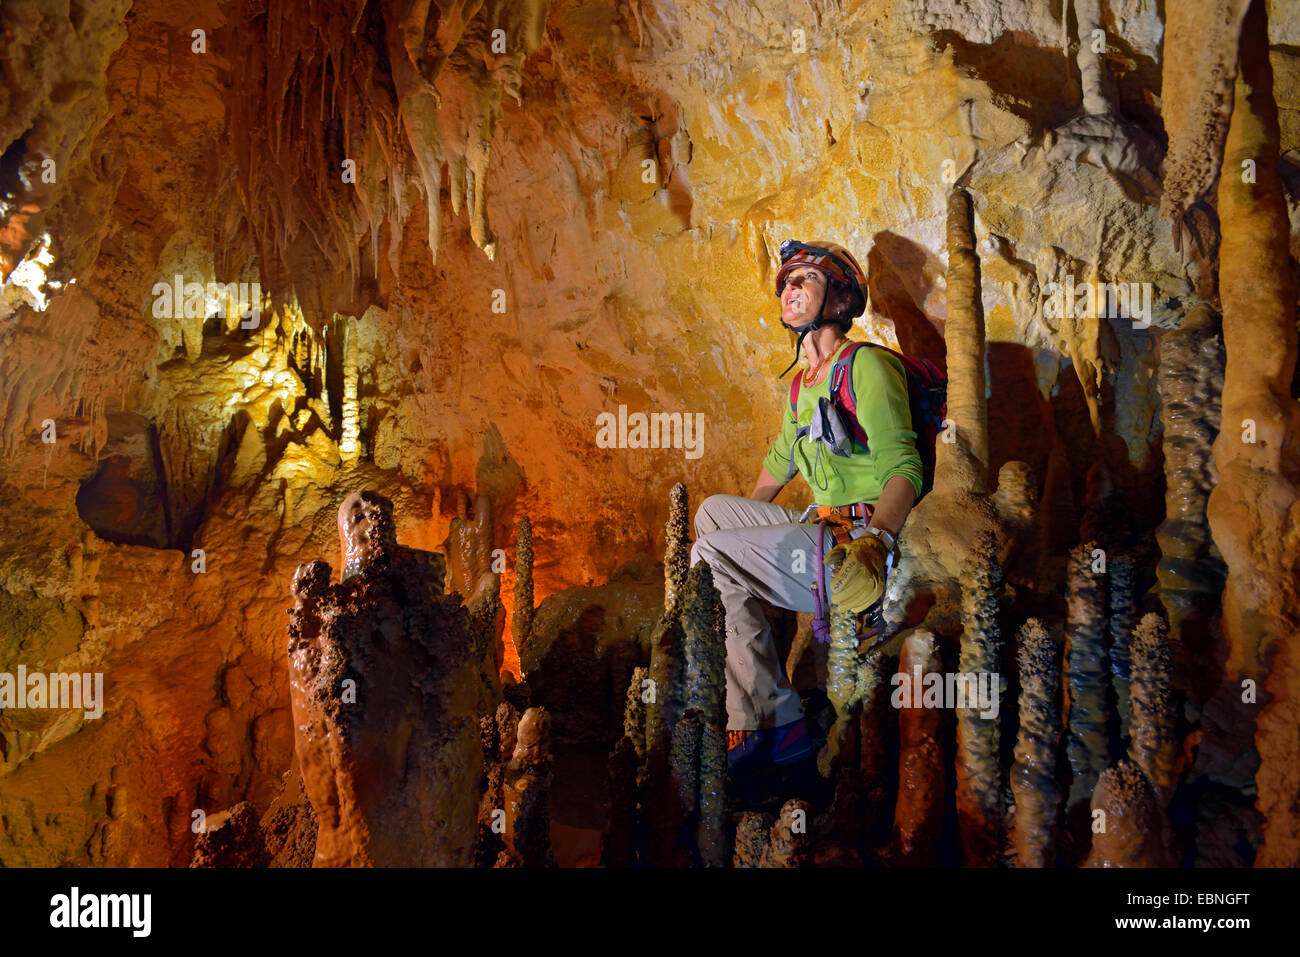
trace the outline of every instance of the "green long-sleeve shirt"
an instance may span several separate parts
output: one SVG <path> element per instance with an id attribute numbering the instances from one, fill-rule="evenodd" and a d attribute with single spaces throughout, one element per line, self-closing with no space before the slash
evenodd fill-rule
<path id="1" fill-rule="evenodd" d="M 882 349 L 859 347 L 851 363 L 858 418 L 868 438 L 870 452 L 862 452 L 855 442 L 850 457 L 835 456 L 823 447 L 818 461 L 815 446 L 805 435 L 796 441 L 796 429 L 809 424 L 820 397 L 829 396 L 830 373 L 812 387 L 801 385 L 798 398 L 798 425 L 791 413 L 787 393 L 783 402 L 781 431 L 763 461 L 764 468 L 778 483 L 784 480 L 789 470 L 791 448 L 794 444 L 794 462 L 812 490 L 815 503 L 835 506 L 861 502 L 876 503 L 888 479 L 895 475 L 905 475 L 920 495 L 922 484 L 922 467 L 912 426 L 905 370 L 897 358 Z"/>

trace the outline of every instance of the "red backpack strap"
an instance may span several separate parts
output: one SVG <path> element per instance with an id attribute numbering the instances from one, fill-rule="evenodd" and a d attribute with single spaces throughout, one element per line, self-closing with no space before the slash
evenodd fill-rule
<path id="1" fill-rule="evenodd" d="M 800 389 L 800 383 L 801 375 L 797 372 L 791 383 L 790 394 L 790 403 L 792 414 L 795 418 L 797 423 L 797 402 Z"/>
<path id="2" fill-rule="evenodd" d="M 839 406 L 847 415 L 847 423 L 854 438 L 865 451 L 869 451 L 868 438 L 858 418 L 856 410 L 856 400 L 852 377 L 852 360 L 859 348 L 874 344 L 855 340 L 837 360 L 832 370 L 830 388 L 831 393 Z"/>

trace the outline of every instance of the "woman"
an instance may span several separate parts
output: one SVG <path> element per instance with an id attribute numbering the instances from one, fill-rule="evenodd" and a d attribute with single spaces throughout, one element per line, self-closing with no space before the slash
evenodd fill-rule
<path id="1" fill-rule="evenodd" d="M 838 564 L 829 588 L 836 605 L 862 611 L 879 603 L 893 543 L 922 487 L 922 470 L 912 427 L 905 370 L 897 358 L 884 349 L 855 348 L 850 365 L 836 363 L 851 347 L 846 334 L 866 306 L 866 276 L 848 251 L 834 243 L 788 241 L 781 246 L 781 267 L 775 280 L 784 325 L 796 333 L 808 364 L 797 385 L 796 413 L 785 405 L 780 433 L 768 451 L 748 498 L 716 494 L 704 500 L 695 516 L 696 536 L 690 561 L 707 560 L 726 610 L 728 753 L 732 781 L 728 792 L 739 801 L 757 801 L 773 795 L 783 779 L 809 774 L 815 755 L 799 696 L 787 681 L 759 600 L 799 612 L 816 612 L 815 576 L 823 571 L 815 556 L 824 550 L 827 564 Z M 852 378 L 857 421 L 868 439 L 868 449 L 855 441 L 839 453 L 815 438 L 823 429 L 808 430 L 816 416 L 825 419 L 831 399 L 831 372 L 837 368 Z M 823 516 L 841 525 L 836 534 L 816 522 L 800 522 L 800 512 L 771 503 L 797 468 L 813 489 L 814 505 L 833 507 L 835 513 Z"/>

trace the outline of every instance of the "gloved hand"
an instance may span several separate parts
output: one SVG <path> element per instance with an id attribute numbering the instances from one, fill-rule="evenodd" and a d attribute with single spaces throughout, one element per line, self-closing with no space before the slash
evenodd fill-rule
<path id="1" fill-rule="evenodd" d="M 882 597 L 885 583 L 888 549 L 880 538 L 871 534 L 866 534 L 846 544 L 838 545 L 825 556 L 824 564 L 842 563 L 840 568 L 832 577 L 830 583 L 831 600 L 837 607 L 849 609 L 855 613 L 861 613 Z"/>

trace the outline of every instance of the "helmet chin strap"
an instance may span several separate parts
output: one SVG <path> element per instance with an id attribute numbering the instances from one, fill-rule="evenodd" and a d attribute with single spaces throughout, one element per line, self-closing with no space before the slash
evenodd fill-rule
<path id="1" fill-rule="evenodd" d="M 823 322 L 822 314 L 825 306 L 825 295 L 824 295 L 817 315 L 813 320 L 798 327 L 791 326 L 782 319 L 782 324 L 792 331 L 799 332 L 798 340 L 795 345 L 795 351 L 794 358 L 789 366 L 777 378 L 783 378 L 797 363 L 800 349 L 806 336 L 822 326 Z"/>

